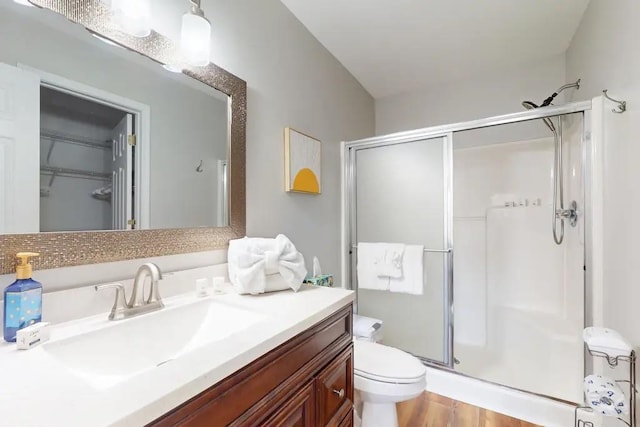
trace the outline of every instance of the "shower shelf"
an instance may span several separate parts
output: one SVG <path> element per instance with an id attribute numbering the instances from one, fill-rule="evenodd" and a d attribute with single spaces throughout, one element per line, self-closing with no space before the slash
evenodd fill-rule
<path id="1" fill-rule="evenodd" d="M 636 396 L 637 392 L 636 383 L 636 354 L 633 349 L 629 355 L 624 355 L 612 356 L 606 353 L 590 349 L 588 345 L 584 345 L 591 356 L 605 359 L 611 368 L 617 368 L 620 362 L 625 362 L 629 363 L 629 380 L 614 380 L 618 383 L 624 383 L 628 384 L 629 390 L 629 421 L 619 417 L 617 419 L 630 427 L 636 427 Z M 592 408 L 588 406 L 575 407 L 574 416 L 574 423 L 575 427 L 594 427 L 593 423 L 589 421 L 585 421 L 579 418 L 578 410 L 593 412 Z"/>

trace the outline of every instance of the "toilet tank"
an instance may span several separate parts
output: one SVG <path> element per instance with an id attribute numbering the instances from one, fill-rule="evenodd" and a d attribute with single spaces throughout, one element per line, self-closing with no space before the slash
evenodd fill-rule
<path id="1" fill-rule="evenodd" d="M 382 328 L 383 324 L 382 320 L 354 314 L 353 319 L 353 331 L 354 339 L 378 343 L 382 343 L 383 335 Z"/>

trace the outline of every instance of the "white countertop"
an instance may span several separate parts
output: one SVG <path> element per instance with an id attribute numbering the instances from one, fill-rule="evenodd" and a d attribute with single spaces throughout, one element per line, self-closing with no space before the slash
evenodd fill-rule
<path id="1" fill-rule="evenodd" d="M 285 291 L 257 296 L 240 296 L 232 293 L 211 297 L 222 303 L 226 302 L 265 314 L 270 318 L 267 322 L 258 323 L 219 342 L 213 342 L 189 353 L 171 363 L 164 364 L 111 387 L 99 389 L 61 365 L 43 350 L 43 346 L 23 351 L 17 350 L 15 344 L 2 343 L 0 349 L 0 425 L 15 427 L 35 426 L 40 427 L 143 426 L 185 402 L 353 301 L 354 293 L 345 289 L 315 287 L 305 285 L 297 292 Z M 55 324 L 52 330 L 52 341 L 57 340 Z"/>

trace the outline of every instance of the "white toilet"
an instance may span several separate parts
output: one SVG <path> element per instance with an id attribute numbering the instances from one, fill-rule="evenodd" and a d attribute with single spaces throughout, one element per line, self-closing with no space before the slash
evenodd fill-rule
<path id="1" fill-rule="evenodd" d="M 415 398 L 422 394 L 425 390 L 426 384 L 426 368 L 418 359 L 407 353 L 395 348 L 372 342 L 365 341 L 357 337 L 354 341 L 354 370 L 355 378 L 354 387 L 359 393 L 363 403 L 362 414 L 362 427 L 398 427 L 396 403 Z"/>

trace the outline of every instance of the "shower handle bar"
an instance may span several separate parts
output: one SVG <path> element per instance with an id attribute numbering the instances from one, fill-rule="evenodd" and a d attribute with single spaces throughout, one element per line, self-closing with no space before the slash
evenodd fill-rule
<path id="1" fill-rule="evenodd" d="M 578 214 L 577 203 L 576 200 L 572 201 L 569 209 L 556 209 L 556 219 L 565 219 L 569 220 L 571 226 L 575 227 L 578 219 Z"/>
<path id="2" fill-rule="evenodd" d="M 424 252 L 435 253 L 450 253 L 454 250 L 452 248 L 444 249 L 430 249 L 426 248 L 425 247 Z M 352 244 L 351 247 L 353 249 L 357 249 L 357 245 L 356 244 Z"/>

